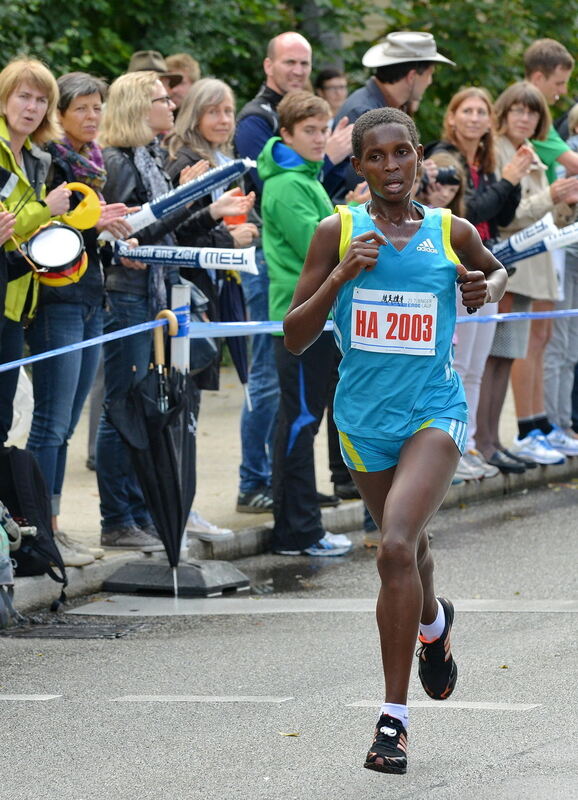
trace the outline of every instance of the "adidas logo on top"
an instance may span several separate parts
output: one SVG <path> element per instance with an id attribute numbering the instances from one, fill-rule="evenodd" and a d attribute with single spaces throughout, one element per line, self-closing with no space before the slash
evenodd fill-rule
<path id="1" fill-rule="evenodd" d="M 418 251 L 431 253 L 438 254 L 438 250 L 435 247 L 431 239 L 427 238 L 417 245 L 416 251 Z"/>

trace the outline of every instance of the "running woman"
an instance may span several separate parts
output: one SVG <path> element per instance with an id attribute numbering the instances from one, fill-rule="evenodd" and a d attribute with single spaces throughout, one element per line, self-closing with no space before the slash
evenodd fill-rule
<path id="1" fill-rule="evenodd" d="M 382 536 L 376 559 L 381 582 L 377 610 L 385 683 L 385 702 L 380 708 L 375 737 L 363 766 L 376 771 L 403 774 L 407 770 L 408 687 L 416 639 L 419 633 L 419 678 L 431 699 L 448 699 L 455 686 L 458 673 L 449 642 L 455 611 L 450 600 L 435 597 L 432 561 L 426 527 L 445 497 L 467 438 L 467 408 L 461 380 L 452 367 L 452 337 L 456 318 L 455 295 L 457 280 L 464 305 L 473 310 L 500 299 L 506 287 L 507 272 L 482 243 L 474 226 L 445 209 L 427 209 L 409 197 L 424 152 L 412 119 L 397 109 L 386 108 L 367 112 L 358 119 L 354 127 L 352 167 L 368 184 L 372 198 L 364 206 L 345 208 L 318 224 L 284 326 L 286 347 L 299 355 L 317 339 L 332 309 L 335 335 L 343 356 L 335 402 L 335 414 L 344 460 Z"/>

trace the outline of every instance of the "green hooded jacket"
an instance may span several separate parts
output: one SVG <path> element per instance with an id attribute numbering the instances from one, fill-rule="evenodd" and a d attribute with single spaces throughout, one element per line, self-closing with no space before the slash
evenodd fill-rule
<path id="1" fill-rule="evenodd" d="M 320 221 L 333 213 L 333 204 L 319 180 L 323 162 L 306 161 L 277 137 L 269 139 L 258 158 L 258 173 L 264 184 L 261 205 L 261 213 L 263 221 L 263 246 L 269 274 L 269 320 L 282 320 L 287 312 L 313 235 Z"/>

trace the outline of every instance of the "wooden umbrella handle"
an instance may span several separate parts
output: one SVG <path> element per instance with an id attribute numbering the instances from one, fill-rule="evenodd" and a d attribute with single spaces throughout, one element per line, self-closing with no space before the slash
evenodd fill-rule
<path id="1" fill-rule="evenodd" d="M 164 342 L 164 334 L 163 336 L 164 327 L 159 326 L 153 330 L 154 344 L 154 359 L 155 365 L 165 365 Z M 164 309 L 156 315 L 156 319 L 168 319 L 168 332 L 170 336 L 175 336 L 178 331 L 178 321 L 174 312 L 168 309 Z"/>

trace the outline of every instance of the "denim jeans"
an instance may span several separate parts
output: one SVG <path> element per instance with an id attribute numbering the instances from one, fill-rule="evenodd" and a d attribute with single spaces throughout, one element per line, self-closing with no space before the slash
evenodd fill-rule
<path id="1" fill-rule="evenodd" d="M 144 525 L 151 521 L 137 478 L 133 470 L 129 451 L 116 429 L 103 412 L 98 429 L 96 447 L 96 469 L 100 497 L 101 525 L 103 531 L 131 524 Z M 133 385 L 145 377 L 151 357 L 152 332 L 146 332 L 121 338 L 104 344 L 105 405 L 113 400 L 126 394 Z M 122 292 L 110 291 L 108 295 L 107 307 L 104 313 L 104 333 L 110 332 L 145 322 L 149 319 L 149 306 L 147 297 Z"/>
<path id="2" fill-rule="evenodd" d="M 36 362 L 33 366 L 34 411 L 27 447 L 36 457 L 51 497 L 53 515 L 58 515 L 66 464 L 68 442 L 74 431 L 94 378 L 100 354 L 100 345 Z M 102 307 L 84 304 L 62 303 L 49 303 L 38 307 L 37 316 L 26 333 L 32 355 L 99 336 L 102 332 Z"/>
<path id="3" fill-rule="evenodd" d="M 547 345 L 544 356 L 544 388 L 545 408 L 549 421 L 564 429 L 570 428 L 574 419 L 573 402 L 573 388 L 575 384 L 575 369 L 578 358 L 578 317 L 562 317 L 554 319 L 552 335 Z M 566 257 L 564 275 L 564 299 L 556 303 L 555 310 L 578 309 L 578 257 L 571 251 L 566 251 Z"/>
<path id="4" fill-rule="evenodd" d="M 271 485 L 272 462 L 276 423 L 279 400 L 279 385 L 273 345 L 273 337 L 269 334 L 258 334 L 253 337 L 251 362 L 249 371 L 248 388 L 252 406 L 251 412 L 245 402 L 241 417 L 241 436 L 242 458 L 240 468 L 240 491 L 244 492 Z M 259 275 L 253 275 L 245 272 L 241 273 L 242 285 L 250 320 L 268 320 L 268 297 L 269 281 L 262 249 L 258 248 L 256 252 L 256 259 Z"/>
<path id="5" fill-rule="evenodd" d="M 0 373 L 0 445 L 7 441 L 13 418 L 13 404 L 18 381 L 19 369 L 14 369 L 7 372 Z M 22 324 L 4 317 L 0 340 L 0 363 L 7 363 L 21 358 L 23 354 L 24 334 Z"/>

